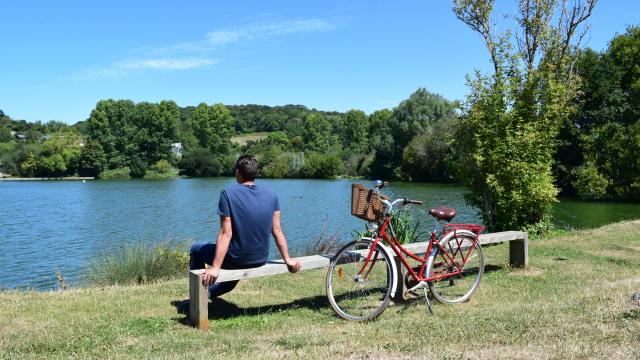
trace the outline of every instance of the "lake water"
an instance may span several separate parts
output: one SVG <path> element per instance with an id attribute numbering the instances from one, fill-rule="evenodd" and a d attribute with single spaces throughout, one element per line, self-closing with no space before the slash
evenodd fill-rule
<path id="1" fill-rule="evenodd" d="M 165 181 L 126 180 L 120 181 L 86 181 L 0 182 L 0 288 L 24 288 L 49 289 L 56 288 L 55 269 L 59 270 L 72 286 L 81 285 L 81 275 L 88 261 L 97 255 L 132 242 L 144 241 L 154 243 L 170 240 L 185 241 L 214 241 L 220 222 L 215 214 L 220 190 L 236 181 L 231 178 L 213 178 L 209 179 L 181 179 Z M 291 250 L 300 249 L 310 240 L 318 236 L 326 224 L 328 234 L 338 233 L 346 242 L 354 231 L 363 229 L 363 222 L 350 215 L 350 202 L 351 180 L 278 180 L 260 179 L 259 183 L 269 187 L 279 195 L 283 217 L 283 225 Z M 423 210 L 429 206 L 444 204 L 458 209 L 457 222 L 481 222 L 474 209 L 464 203 L 464 187 L 436 184 L 418 184 L 397 182 L 385 192 L 393 197 L 408 197 L 425 201 L 425 208 L 413 207 L 412 211 L 425 230 L 433 223 Z M 571 227 L 594 227 L 623 219 L 640 218 L 640 204 L 593 203 L 563 200 L 554 209 L 556 223 Z M 278 256 L 277 250 L 272 243 L 271 255 Z"/>

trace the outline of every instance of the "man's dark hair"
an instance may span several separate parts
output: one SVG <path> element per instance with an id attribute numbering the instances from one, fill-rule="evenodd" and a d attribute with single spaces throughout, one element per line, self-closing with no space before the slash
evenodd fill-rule
<path id="1" fill-rule="evenodd" d="M 235 168 L 239 171 L 239 173 L 243 180 L 248 181 L 254 181 L 258 173 L 258 164 L 256 159 L 251 155 L 242 155 L 237 159 Z"/>

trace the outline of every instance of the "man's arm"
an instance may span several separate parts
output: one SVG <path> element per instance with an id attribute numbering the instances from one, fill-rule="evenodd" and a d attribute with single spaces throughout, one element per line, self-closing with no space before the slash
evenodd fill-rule
<path id="1" fill-rule="evenodd" d="M 203 274 L 203 285 L 207 286 L 214 283 L 218 279 L 220 269 L 227 252 L 232 236 L 232 232 L 231 217 L 227 216 L 220 216 L 220 228 L 217 237 L 216 246 L 216 250 L 213 263 Z"/>
<path id="2" fill-rule="evenodd" d="M 286 239 L 283 232 L 281 228 L 281 220 L 280 222 L 281 212 L 276 210 L 273 215 L 272 228 L 272 233 L 275 239 L 277 247 L 284 261 L 288 268 L 289 272 L 294 273 L 299 271 L 301 267 L 300 261 L 293 259 L 289 257 Z"/>

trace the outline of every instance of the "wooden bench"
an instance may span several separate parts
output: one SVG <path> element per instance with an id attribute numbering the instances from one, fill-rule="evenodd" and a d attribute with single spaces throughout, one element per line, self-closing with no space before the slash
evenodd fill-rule
<path id="1" fill-rule="evenodd" d="M 189 316 L 191 324 L 201 330 L 206 330 L 208 326 L 208 291 L 202 284 L 202 274 L 205 270 L 191 270 L 189 274 Z M 480 244 L 485 245 L 509 242 L 509 262 L 512 267 L 526 267 L 528 263 L 528 237 L 527 232 L 511 231 L 480 235 Z M 217 281 L 221 282 L 254 278 L 265 276 L 287 273 L 288 269 L 282 260 L 274 260 L 258 268 L 235 270 L 221 270 Z M 330 257 L 319 255 L 296 258 L 301 262 L 301 271 L 329 267 Z M 423 253 L 427 250 L 428 242 L 421 242 L 406 245 L 405 248 L 415 253 Z M 404 289 L 398 288 L 396 294 L 396 300 L 401 300 Z M 402 269 L 399 263 L 397 269 Z M 401 280 L 398 286 L 402 286 Z"/>

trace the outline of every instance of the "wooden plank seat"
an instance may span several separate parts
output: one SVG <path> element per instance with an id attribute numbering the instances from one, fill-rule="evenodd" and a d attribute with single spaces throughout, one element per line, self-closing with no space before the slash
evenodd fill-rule
<path id="1" fill-rule="evenodd" d="M 202 274 L 205 270 L 190 270 L 189 275 L 189 317 L 192 325 L 205 331 L 208 327 L 208 291 L 202 284 Z M 485 245 L 509 242 L 509 262 L 512 267 L 524 267 L 528 265 L 528 236 L 526 232 L 512 231 L 484 234 L 480 235 L 480 244 Z M 288 269 L 282 260 L 273 260 L 261 267 L 249 269 L 229 270 L 221 270 L 218 280 L 219 282 L 248 279 L 279 274 L 287 273 Z M 329 267 L 330 257 L 321 255 L 313 255 L 297 258 L 301 263 L 301 271 Z M 419 242 L 403 246 L 408 250 L 414 253 L 423 253 L 427 250 L 428 242 Z M 398 301 L 402 296 L 402 289 L 398 289 L 396 296 Z"/>

